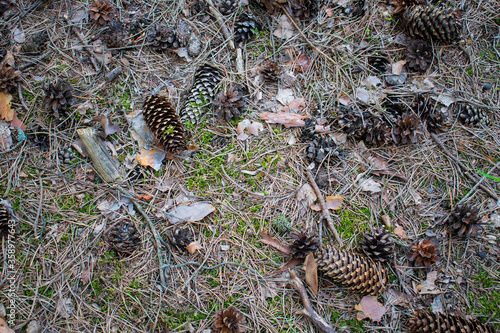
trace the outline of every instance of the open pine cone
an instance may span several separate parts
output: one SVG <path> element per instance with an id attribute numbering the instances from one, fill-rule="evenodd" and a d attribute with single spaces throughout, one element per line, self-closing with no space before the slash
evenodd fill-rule
<path id="1" fill-rule="evenodd" d="M 486 112 L 481 108 L 479 108 L 467 103 L 454 103 L 453 107 L 454 111 L 458 118 L 461 123 L 467 126 L 488 125 L 490 121 L 488 116 Z"/>
<path id="2" fill-rule="evenodd" d="M 476 207 L 470 207 L 463 205 L 454 208 L 454 209 L 450 217 L 448 218 L 447 223 L 450 227 L 452 231 L 456 233 L 460 237 L 465 237 L 476 236 L 482 229 L 482 218 L 478 214 L 480 209 Z"/>
<path id="3" fill-rule="evenodd" d="M 219 6 L 219 12 L 223 15 L 229 15 L 233 13 L 237 8 L 239 4 L 239 1 L 237 0 L 222 0 Z"/>
<path id="4" fill-rule="evenodd" d="M 163 25 L 156 25 L 151 27 L 146 36 L 148 42 L 151 43 L 150 47 L 156 51 L 161 52 L 172 48 L 176 48 L 180 47 L 180 44 L 176 37 L 174 29 L 167 27 Z"/>
<path id="5" fill-rule="evenodd" d="M 107 29 L 103 33 L 103 38 L 108 48 L 119 48 L 127 45 L 128 37 L 129 37 L 127 29 L 119 22 L 112 20 Z"/>
<path id="6" fill-rule="evenodd" d="M 115 11 L 113 4 L 108 0 L 97 0 L 89 6 L 88 12 L 91 19 L 101 25 L 104 25 L 113 18 Z"/>
<path id="7" fill-rule="evenodd" d="M 108 243 L 112 248 L 118 252 L 128 254 L 132 253 L 139 247 L 140 243 L 140 236 L 136 229 L 134 225 L 130 222 L 122 220 L 113 225 L 110 229 L 105 236 Z"/>
<path id="8" fill-rule="evenodd" d="M 318 0 L 288 0 L 288 6 L 293 16 L 301 20 L 308 20 L 313 18 L 316 14 L 318 10 Z"/>
<path id="9" fill-rule="evenodd" d="M 411 318 L 409 322 L 409 332 L 412 333 L 477 333 L 494 333 L 495 331 L 492 326 L 483 324 L 479 321 L 475 319 L 467 319 L 463 317 L 449 314 L 435 313 L 424 310 L 419 310 L 414 313 L 414 317 Z"/>
<path id="10" fill-rule="evenodd" d="M 255 31 L 259 29 L 260 27 L 258 23 L 254 17 L 249 14 L 243 13 L 239 15 L 234 26 L 234 40 L 237 45 L 243 45 L 247 43 L 247 42 L 255 37 Z"/>
<path id="11" fill-rule="evenodd" d="M 72 105 L 72 88 L 70 84 L 62 80 L 58 80 L 56 84 L 50 82 L 46 88 L 44 88 L 45 94 L 44 101 L 50 111 L 51 110 L 54 114 L 55 118 L 58 119 L 66 116 L 67 109 Z"/>
<path id="12" fill-rule="evenodd" d="M 427 130 L 432 133 L 440 133 L 446 131 L 450 125 L 450 120 L 447 113 L 442 112 L 436 107 L 436 103 L 428 95 L 424 95 L 418 94 L 415 101 L 414 109 L 417 113 L 422 121 L 426 126 Z"/>
<path id="13" fill-rule="evenodd" d="M 225 91 L 220 91 L 213 103 L 214 109 L 215 114 L 219 117 L 223 117 L 229 122 L 233 118 L 237 118 L 242 114 L 245 103 L 244 95 L 237 87 L 231 86 Z"/>
<path id="14" fill-rule="evenodd" d="M 385 55 L 374 55 L 368 57 L 368 64 L 378 73 L 384 73 L 388 70 L 390 66 L 390 62 Z"/>
<path id="15" fill-rule="evenodd" d="M 305 230 L 297 232 L 293 232 L 289 235 L 293 240 L 292 244 L 288 247 L 292 250 L 291 255 L 294 258 L 305 258 L 310 252 L 315 253 L 320 245 L 318 237 L 315 233 L 310 233 Z"/>
<path id="16" fill-rule="evenodd" d="M 383 120 L 379 119 L 374 119 L 368 122 L 366 129 L 366 133 L 364 141 L 365 141 L 367 145 L 375 147 L 381 147 L 392 141 L 391 128 L 388 123 Z"/>
<path id="17" fill-rule="evenodd" d="M 400 117 L 398 118 L 396 124 L 393 128 L 392 134 L 394 142 L 399 143 L 405 144 L 412 143 L 416 143 L 420 141 L 422 137 L 423 133 L 423 126 L 419 118 L 412 113 L 405 113 Z"/>
<path id="18" fill-rule="evenodd" d="M 281 70 L 279 67 L 278 63 L 275 61 L 267 60 L 261 64 L 260 70 L 262 75 L 265 80 L 270 81 L 277 81 L 279 77 L 281 74 Z"/>
<path id="19" fill-rule="evenodd" d="M 168 239 L 171 245 L 175 248 L 180 252 L 185 252 L 187 246 L 194 241 L 194 236 L 190 229 L 186 227 L 185 228 L 177 227 L 177 226 L 167 232 Z"/>
<path id="20" fill-rule="evenodd" d="M 432 62 L 433 58 L 432 46 L 425 41 L 421 40 L 410 40 L 407 47 L 406 54 L 407 64 L 409 68 L 414 70 L 423 72 L 423 71 L 427 70 Z"/>
<path id="21" fill-rule="evenodd" d="M 14 58 L 10 51 L 6 53 L 3 59 L 0 63 L 0 92 L 5 92 L 14 90 L 17 86 L 20 79 L 20 72 L 14 69 Z"/>
<path id="22" fill-rule="evenodd" d="M 433 240 L 429 239 L 424 239 L 417 243 L 411 245 L 407 256 L 408 260 L 414 263 L 416 267 L 420 267 L 424 266 L 427 267 L 438 260 L 439 249 L 437 244 Z"/>
<path id="23" fill-rule="evenodd" d="M 336 117 L 336 121 L 341 131 L 345 133 L 349 136 L 357 140 L 363 140 L 367 133 L 368 128 L 372 123 L 372 115 L 368 112 L 363 111 L 351 108 L 351 107 L 339 107 Z"/>
<path id="24" fill-rule="evenodd" d="M 9 234 L 9 226 L 10 214 L 9 212 L 4 205 L 0 204 L 0 243 L 2 238 L 8 239 L 7 238 Z"/>
<path id="25" fill-rule="evenodd" d="M 233 306 L 231 306 L 226 309 L 222 309 L 216 312 L 214 319 L 214 324 L 212 329 L 214 333 L 241 333 L 246 331 L 243 327 L 245 322 L 245 318 L 243 314 Z"/>
<path id="26" fill-rule="evenodd" d="M 394 244 L 390 238 L 390 234 L 386 233 L 384 229 L 380 228 L 381 229 L 375 229 L 372 234 L 366 233 L 362 242 L 361 247 L 364 253 L 368 256 L 374 260 L 377 260 L 383 262 L 387 261 L 394 253 Z"/>

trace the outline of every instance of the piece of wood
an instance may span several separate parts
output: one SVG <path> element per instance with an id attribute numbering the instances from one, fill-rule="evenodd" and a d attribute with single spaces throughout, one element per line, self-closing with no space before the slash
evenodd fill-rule
<path id="1" fill-rule="evenodd" d="M 120 171 L 106 149 L 102 146 L 101 141 L 95 134 L 95 130 L 92 128 L 84 128 L 76 130 L 93 162 L 94 166 L 102 179 L 109 183 L 118 182 L 122 180 L 123 178 Z"/>

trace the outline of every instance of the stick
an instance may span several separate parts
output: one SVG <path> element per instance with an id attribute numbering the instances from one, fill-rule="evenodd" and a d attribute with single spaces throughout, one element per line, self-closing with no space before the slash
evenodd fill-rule
<path id="1" fill-rule="evenodd" d="M 320 202 L 322 210 L 322 218 L 326 220 L 330 229 L 334 235 L 337 242 L 338 242 L 339 246 L 343 246 L 343 242 L 342 240 L 339 236 L 337 231 L 334 225 L 334 223 L 329 212 L 328 208 L 326 207 L 326 203 L 317 184 L 314 179 L 309 169 L 305 169 L 309 180 Z"/>
<path id="2" fill-rule="evenodd" d="M 106 74 L 106 79 L 109 83 L 110 82 L 116 79 L 123 71 L 121 66 L 119 66 L 114 69 Z"/>
<path id="3" fill-rule="evenodd" d="M 97 58 L 92 49 L 90 49 L 88 44 L 84 36 L 78 29 L 76 26 L 70 24 L 69 17 L 66 17 L 67 24 L 70 25 L 73 31 L 77 36 L 80 41 L 84 46 L 85 51 L 90 55 L 90 59 L 96 71 L 100 71 L 100 68 L 96 61 L 98 59 Z"/>
<path id="4" fill-rule="evenodd" d="M 459 166 L 462 170 L 465 176 L 474 183 L 476 184 L 489 195 L 498 202 L 499 198 L 493 191 L 492 191 L 484 185 L 479 182 L 470 172 L 468 168 L 459 160 L 454 156 L 451 153 L 444 145 L 436 134 L 432 133 L 430 133 L 430 134 L 432 138 L 435 142 L 443 151 L 447 156 L 459 165 Z"/>
<path id="5" fill-rule="evenodd" d="M 308 318 L 321 332 L 330 333 L 336 333 L 333 327 L 314 310 L 308 297 L 307 292 L 302 282 L 298 277 L 294 270 L 290 270 L 290 281 L 293 286 L 298 292 L 300 296 L 304 308 L 296 313 L 303 315 Z"/>
<path id="6" fill-rule="evenodd" d="M 209 7 L 210 12 L 215 16 L 217 20 L 221 27 L 223 33 L 232 51 L 233 50 L 235 49 L 235 46 L 231 36 L 231 34 L 228 29 L 221 14 L 220 13 L 215 7 L 212 1 L 213 0 L 205 0 Z"/>

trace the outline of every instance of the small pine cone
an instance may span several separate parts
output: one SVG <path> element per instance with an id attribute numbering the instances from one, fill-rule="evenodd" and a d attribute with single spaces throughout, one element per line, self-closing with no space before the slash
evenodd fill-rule
<path id="1" fill-rule="evenodd" d="M 66 116 L 66 112 L 68 108 L 72 105 L 72 88 L 70 84 L 62 80 L 58 80 L 57 84 L 49 83 L 48 87 L 44 88 L 45 93 L 44 102 L 49 110 L 53 112 L 56 119 Z"/>
<path id="2" fill-rule="evenodd" d="M 115 9 L 112 3 L 108 0 L 97 0 L 96 2 L 92 3 L 89 7 L 88 11 L 90 18 L 96 22 L 101 25 L 105 25 L 107 21 L 111 21 L 111 20 L 115 13 Z"/>
<path id="3" fill-rule="evenodd" d="M 239 3 L 239 1 L 235 0 L 222 0 L 219 6 L 219 12 L 223 15 L 229 15 L 233 13 L 237 8 Z"/>
<path id="4" fill-rule="evenodd" d="M 378 56 L 369 56 L 368 59 L 368 64 L 378 73 L 386 73 L 390 66 L 390 62 L 385 55 L 380 55 Z"/>
<path id="5" fill-rule="evenodd" d="M 278 80 L 278 79 L 281 74 L 281 70 L 277 62 L 268 60 L 264 62 L 261 66 L 260 70 L 262 75 L 265 80 L 274 82 Z"/>
<path id="6" fill-rule="evenodd" d="M 170 49 L 175 48 L 179 48 L 180 44 L 176 37 L 174 29 L 161 25 L 155 25 L 148 31 L 147 35 L 147 39 L 148 43 L 151 43 L 150 47 L 158 52 L 161 52 Z"/>
<path id="7" fill-rule="evenodd" d="M 59 151 L 59 159 L 65 164 L 71 164 L 71 163 L 76 157 L 74 149 L 71 147 L 66 147 Z"/>
<path id="8" fill-rule="evenodd" d="M 451 44 L 459 39 L 461 30 L 461 26 L 458 22 L 460 12 L 454 9 L 441 6 L 416 5 L 408 8 L 403 16 L 403 23 L 409 36 L 415 39 L 422 39 L 428 41 L 441 42 Z"/>
<path id="9" fill-rule="evenodd" d="M 292 244 L 289 247 L 291 251 L 291 256 L 294 258 L 305 258 L 310 252 L 315 253 L 318 249 L 320 245 L 318 236 L 312 232 L 311 233 L 306 230 L 297 232 L 293 232 L 289 235 L 293 240 Z"/>
<path id="10" fill-rule="evenodd" d="M 490 123 L 489 118 L 486 112 L 481 108 L 476 107 L 470 104 L 462 103 L 456 103 L 453 108 L 456 115 L 457 115 L 460 122 L 465 125 L 469 126 L 488 125 Z"/>
<path id="11" fill-rule="evenodd" d="M 145 122 L 154 134 L 159 143 L 163 146 L 164 150 L 172 154 L 177 154 L 186 149 L 186 138 L 184 134 L 184 128 L 177 115 L 176 111 L 166 97 L 162 96 L 152 95 L 147 97 L 144 103 L 144 111 L 143 111 Z"/>
<path id="12" fill-rule="evenodd" d="M 367 127 L 365 139 L 364 139 L 367 144 L 374 147 L 381 147 L 392 141 L 391 128 L 388 123 L 380 119 L 373 119 L 373 121 L 369 123 Z"/>
<path id="13" fill-rule="evenodd" d="M 185 124 L 188 120 L 195 125 L 206 112 L 210 107 L 215 97 L 218 86 L 223 74 L 219 69 L 212 65 L 208 64 L 204 64 L 198 68 L 194 76 L 193 84 L 188 95 L 187 99 L 181 112 L 181 121 Z"/>
<path id="14" fill-rule="evenodd" d="M 194 241 L 194 236 L 189 228 L 182 228 L 177 226 L 167 232 L 168 239 L 171 245 L 176 248 L 180 252 L 185 252 L 187 246 Z"/>
<path id="15" fill-rule="evenodd" d="M 386 233 L 384 229 L 380 228 L 381 229 L 375 229 L 372 234 L 366 233 L 362 242 L 361 247 L 364 253 L 371 258 L 382 262 L 388 261 L 392 255 L 394 251 L 394 244 L 390 238 L 390 234 Z"/>
<path id="16" fill-rule="evenodd" d="M 0 18 L 9 10 L 14 7 L 15 7 L 16 1 L 14 0 L 0 0 Z"/>
<path id="17" fill-rule="evenodd" d="M 366 12 L 366 7 L 367 5 L 366 0 L 354 0 L 345 8 L 344 12 L 348 15 L 355 18 L 360 18 L 364 16 Z"/>
<path id="18" fill-rule="evenodd" d="M 414 317 L 411 318 L 409 322 L 409 333 L 457 333 L 461 332 L 466 333 L 494 333 L 495 331 L 492 326 L 483 324 L 476 319 L 467 319 L 463 317 L 449 314 L 435 313 L 424 310 L 419 310 L 414 313 Z"/>
<path id="19" fill-rule="evenodd" d="M 450 217 L 448 218 L 447 223 L 450 227 L 452 231 L 456 233 L 460 237 L 465 237 L 476 236 L 479 232 L 483 230 L 482 225 L 482 220 L 481 216 L 478 216 L 479 210 L 477 207 L 470 207 L 462 205 L 454 208 L 454 209 Z"/>
<path id="20" fill-rule="evenodd" d="M 363 295 L 377 295 L 384 291 L 388 282 L 388 269 L 380 262 L 376 262 L 364 255 L 360 255 L 329 245 L 326 247 L 322 247 L 316 254 L 316 261 L 318 265 L 318 269 L 338 283 L 350 289 Z"/>
<path id="21" fill-rule="evenodd" d="M 349 107 L 342 107 L 338 111 L 336 120 L 341 130 L 345 133 L 357 140 L 363 140 L 367 133 L 367 129 L 371 126 L 372 120 L 372 115 L 368 112 L 364 112 L 360 110 L 354 110 Z"/>
<path id="22" fill-rule="evenodd" d="M 420 118 L 425 124 L 428 131 L 432 133 L 438 133 L 445 132 L 450 125 L 450 120 L 447 113 L 442 112 L 436 108 L 435 102 L 427 95 L 422 95 L 418 94 L 416 98 L 414 108 Z"/>
<path id="23" fill-rule="evenodd" d="M 425 239 L 411 245 L 407 256 L 408 260 L 414 263 L 416 267 L 420 267 L 424 266 L 427 267 L 440 259 L 438 258 L 439 250 L 438 245 L 431 239 Z"/>
<path id="24" fill-rule="evenodd" d="M 221 91 L 213 103 L 214 105 L 214 110 L 215 114 L 219 117 L 224 117 L 228 123 L 232 118 L 237 118 L 242 114 L 245 103 L 244 97 L 242 93 L 238 88 L 231 86 L 225 91 Z"/>
<path id="25" fill-rule="evenodd" d="M 293 16 L 299 19 L 303 20 L 307 20 L 312 19 L 317 12 L 318 8 L 318 1 L 314 0 L 288 0 L 288 5 Z"/>
<path id="26" fill-rule="evenodd" d="M 38 54 L 45 50 L 46 49 L 46 45 L 49 39 L 48 33 L 44 30 L 31 36 L 23 45 L 20 52 L 34 54 Z"/>
<path id="27" fill-rule="evenodd" d="M 179 19 L 176 24 L 174 31 L 175 35 L 175 37 L 178 41 L 179 47 L 184 47 L 188 45 L 189 43 L 192 32 L 192 29 L 190 25 L 187 20 L 183 19 Z"/>
<path id="28" fill-rule="evenodd" d="M 6 54 L 3 59 L 0 63 L 0 92 L 5 92 L 14 90 L 18 85 L 19 80 L 20 82 L 20 72 L 14 69 L 14 58 L 10 52 L 6 52 Z"/>
<path id="29" fill-rule="evenodd" d="M 421 40 L 411 40 L 408 44 L 406 52 L 407 63 L 409 68 L 414 70 L 423 72 L 428 69 L 433 59 L 433 51 L 431 45 L 425 41 Z"/>
<path id="30" fill-rule="evenodd" d="M 395 126 L 392 132 L 394 142 L 399 143 L 405 144 L 412 143 L 416 143 L 420 141 L 422 137 L 423 133 L 423 126 L 419 118 L 412 113 L 406 113 L 398 118 Z"/>
<path id="31" fill-rule="evenodd" d="M 260 27 L 256 20 L 252 16 L 248 14 L 242 13 L 238 18 L 234 26 L 234 40 L 237 45 L 243 45 L 255 37 L 255 30 L 259 30 Z"/>
<path id="32" fill-rule="evenodd" d="M 126 46 L 129 36 L 127 29 L 120 23 L 113 20 L 110 23 L 107 29 L 103 33 L 103 38 L 108 48 L 118 48 Z"/>
<path id="33" fill-rule="evenodd" d="M 129 32 L 131 36 L 131 37 L 135 37 L 138 35 L 142 34 L 153 22 L 152 20 L 145 18 L 140 18 L 132 21 L 129 25 Z"/>
<path id="34" fill-rule="evenodd" d="M 245 318 L 243 314 L 233 306 L 231 306 L 226 309 L 222 309 L 216 312 L 214 319 L 213 332 L 216 333 L 241 333 L 245 331 L 243 327 L 245 322 Z"/>
<path id="35" fill-rule="evenodd" d="M 8 239 L 7 238 L 9 234 L 9 226 L 10 214 L 6 207 L 2 204 L 0 204 L 0 243 L 2 238 Z"/>
<path id="36" fill-rule="evenodd" d="M 123 253 L 131 254 L 139 247 L 140 243 L 140 236 L 138 232 L 133 223 L 125 221 L 120 221 L 115 223 L 106 234 L 106 240 L 111 247 L 118 252 Z"/>

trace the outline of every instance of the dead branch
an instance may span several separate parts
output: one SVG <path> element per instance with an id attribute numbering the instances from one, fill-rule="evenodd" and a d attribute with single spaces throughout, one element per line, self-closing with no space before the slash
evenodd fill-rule
<path id="1" fill-rule="evenodd" d="M 321 332 L 330 333 L 336 333 L 333 327 L 313 309 L 306 290 L 304 285 L 297 275 L 294 270 L 290 270 L 290 282 L 300 295 L 301 301 L 304 307 L 302 310 L 298 311 L 298 313 L 308 318 Z"/>
<path id="2" fill-rule="evenodd" d="M 205 0 L 209 7 L 210 12 L 215 16 L 218 22 L 221 27 L 223 33 L 232 51 L 233 49 L 234 51 L 235 47 L 235 46 L 231 36 L 231 34 L 228 29 L 221 14 L 220 13 L 215 7 L 212 1 L 213 0 Z"/>
<path id="3" fill-rule="evenodd" d="M 311 184 L 320 202 L 320 203 L 322 210 L 322 218 L 326 220 L 330 229 L 334 235 L 335 238 L 339 245 L 339 246 L 343 246 L 343 242 L 338 233 L 336 229 L 333 221 L 322 194 L 309 169 L 306 169 L 306 173 Z"/>

